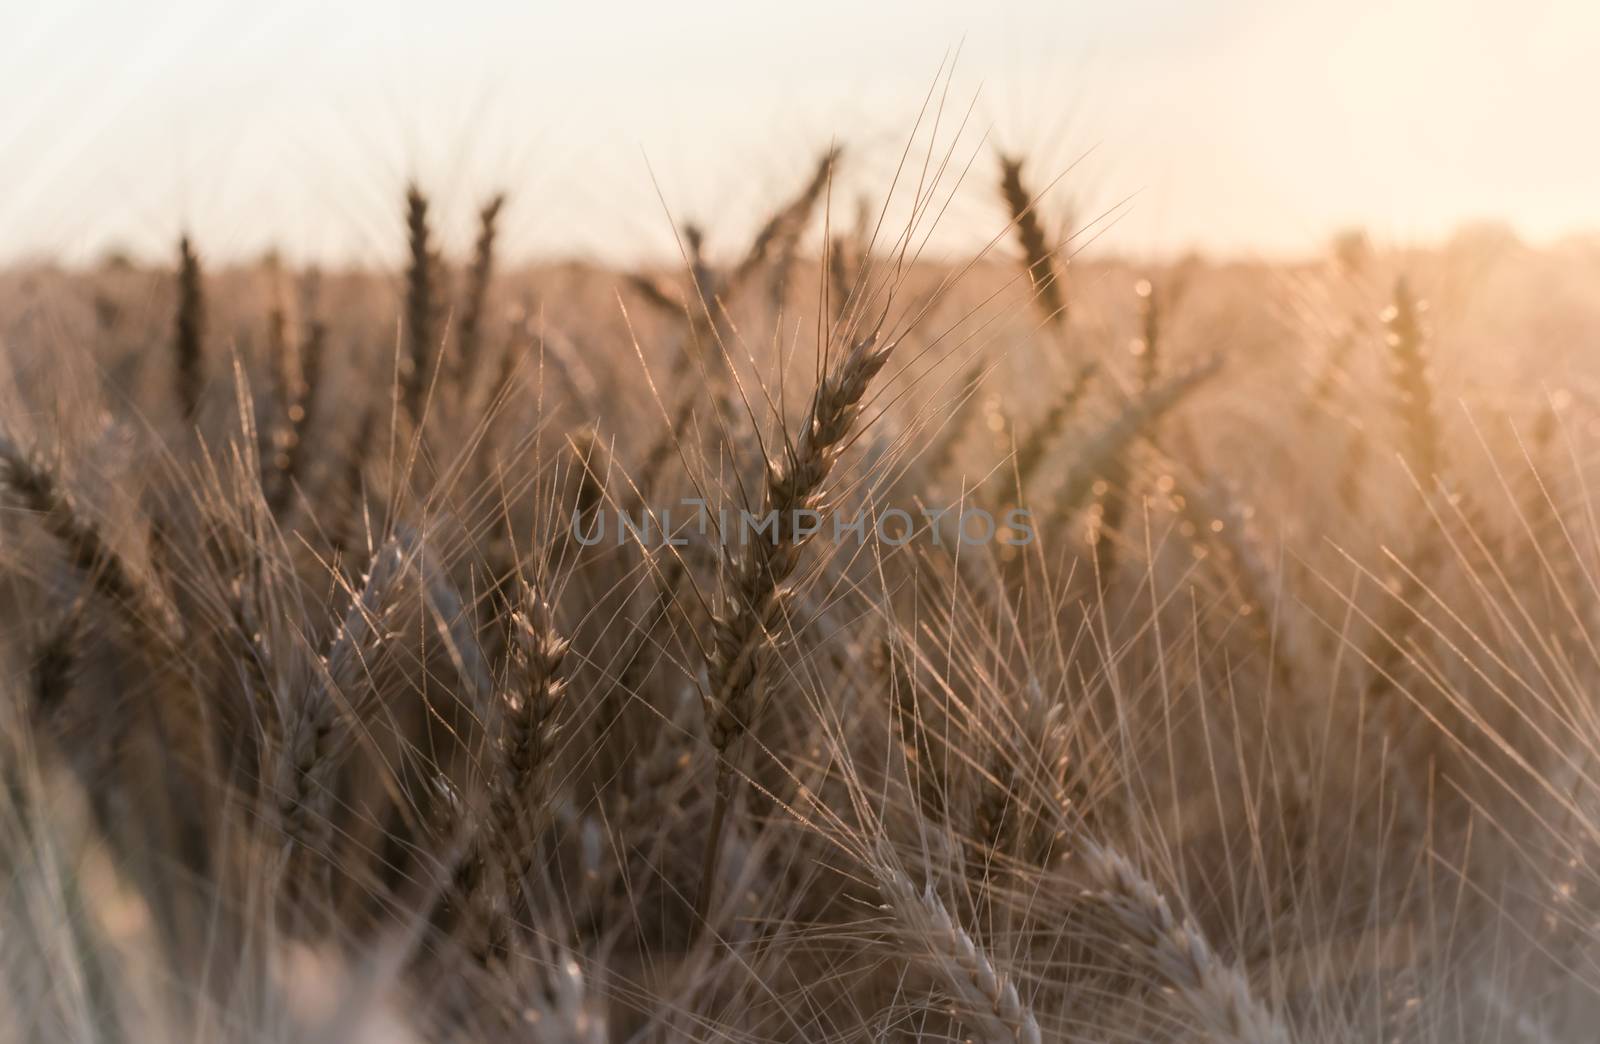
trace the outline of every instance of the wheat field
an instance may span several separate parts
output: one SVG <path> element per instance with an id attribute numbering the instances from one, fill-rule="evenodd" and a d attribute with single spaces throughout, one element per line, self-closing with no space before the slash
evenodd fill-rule
<path id="1" fill-rule="evenodd" d="M 1382 247 L 1353 232 L 1301 262 L 1145 261 L 1093 250 L 1041 161 L 968 139 L 950 146 L 927 115 L 863 206 L 833 188 L 854 157 L 848 140 L 817 151 L 744 238 L 684 223 L 676 259 L 642 267 L 508 260 L 498 242 L 506 214 L 543 203 L 508 190 L 481 201 L 471 250 L 440 246 L 437 188 L 415 182 L 392 203 L 399 255 L 389 268 L 209 263 L 205 227 L 188 229 L 166 263 L 16 264 L 0 272 L 0 678 L 0 1038 L 21 1041 L 1584 1041 L 1600 1019 L 1600 704 L 1600 531 L 1590 486 L 1600 431 L 1600 247 L 1580 239 L 1535 248 L 1486 225 L 1434 246 Z M 987 206 L 993 238 L 957 261 L 933 257 L 925 242 L 956 192 Z"/>

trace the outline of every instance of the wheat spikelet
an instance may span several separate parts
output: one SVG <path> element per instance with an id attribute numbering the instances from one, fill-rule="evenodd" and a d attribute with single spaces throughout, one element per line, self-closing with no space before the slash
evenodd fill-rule
<path id="1" fill-rule="evenodd" d="M 283 292 L 281 266 L 274 258 L 267 265 L 271 283 L 271 301 L 266 319 L 266 334 L 269 375 L 278 415 L 273 420 L 287 428 L 291 409 L 300 392 L 300 367 L 295 347 L 289 334 L 289 318 Z M 274 443 L 274 452 L 281 448 Z"/>
<path id="2" fill-rule="evenodd" d="M 198 415 L 204 379 L 205 304 L 199 260 L 189 237 L 185 235 L 180 238 L 178 280 L 179 297 L 175 323 L 175 389 L 182 416 L 186 422 L 192 422 Z"/>
<path id="3" fill-rule="evenodd" d="M 647 497 L 656 490 L 660 476 L 667 471 L 667 465 L 674 454 L 680 451 L 680 432 L 690 428 L 698 398 L 695 394 L 685 394 L 672 412 L 665 429 L 652 443 L 639 468 L 638 495 L 641 500 Z"/>
<path id="4" fill-rule="evenodd" d="M 270 472 L 264 469 L 263 480 L 268 502 L 275 514 L 280 513 L 288 492 L 289 480 L 287 476 L 304 413 L 305 382 L 303 372 L 302 348 L 294 343 L 289 333 L 290 322 L 283 296 L 280 271 L 274 262 L 268 269 L 273 279 L 272 302 L 267 318 L 267 347 L 270 367 L 269 372 L 275 410 L 268 428 L 263 458 L 270 464 Z"/>
<path id="5" fill-rule="evenodd" d="M 1410 633 L 1419 622 L 1417 605 L 1427 594 L 1427 578 L 1444 567 L 1450 547 L 1462 548 L 1463 567 L 1469 575 L 1481 575 L 1491 568 L 1484 560 L 1483 548 L 1474 535 L 1484 533 L 1483 517 L 1476 503 L 1465 491 L 1448 487 L 1452 477 L 1446 444 L 1434 406 L 1434 394 L 1422 317 L 1427 306 L 1413 295 L 1404 276 L 1396 280 L 1393 304 L 1382 314 L 1389 350 L 1393 410 L 1402 429 L 1402 456 L 1412 478 L 1420 484 L 1423 497 L 1438 507 L 1449 506 L 1450 510 L 1436 517 L 1446 539 L 1436 539 L 1425 530 L 1414 544 L 1411 557 L 1378 617 L 1373 636 L 1375 648 L 1369 655 L 1372 671 L 1364 695 L 1370 699 L 1387 689 L 1410 660 L 1406 649 Z M 1399 717 L 1406 705 L 1400 700 L 1390 700 L 1387 711 L 1396 740 L 1404 736 Z M 1451 538 L 1450 530 L 1464 530 Z"/>
<path id="6" fill-rule="evenodd" d="M 576 485 L 572 501 L 576 519 L 587 529 L 591 519 L 604 503 L 609 472 L 608 453 L 599 433 L 592 425 L 585 425 L 569 437 L 569 445 Z"/>
<path id="7" fill-rule="evenodd" d="M 1259 648 L 1282 693 L 1296 692 L 1295 663 L 1276 640 L 1273 616 L 1276 600 L 1278 571 L 1265 553 L 1253 522 L 1253 509 L 1242 502 L 1228 483 L 1195 481 L 1178 487 L 1172 498 L 1178 511 L 1192 529 L 1196 539 L 1208 542 L 1215 553 L 1210 557 L 1221 580 L 1240 596 L 1240 616 L 1248 616 L 1246 631 Z"/>
<path id="8" fill-rule="evenodd" d="M 684 815 L 685 810 L 677 801 L 692 764 L 692 754 L 686 742 L 693 734 L 693 716 L 696 712 L 692 693 L 682 692 L 676 704 L 667 708 L 667 721 L 654 730 L 643 753 L 631 759 L 624 771 L 617 812 L 620 822 L 616 829 L 620 836 L 630 837 L 627 825 L 660 824 Z"/>
<path id="9" fill-rule="evenodd" d="M 380 421 L 380 406 L 370 402 L 361 415 L 359 425 L 350 441 L 344 448 L 343 466 L 338 477 L 337 494 L 345 499 L 344 507 L 337 519 L 332 541 L 335 551 L 357 545 L 358 527 L 366 520 L 367 502 L 366 470 L 371 444 Z"/>
<path id="10" fill-rule="evenodd" d="M 713 745 L 722 752 L 745 727 L 746 702 L 762 668 L 759 652 L 785 601 L 785 584 L 795 570 L 803 539 L 793 529 L 793 512 L 811 507 L 822 493 L 822 487 L 859 411 L 868 384 L 888 359 L 894 344 L 879 344 L 876 333 L 857 342 L 817 389 L 810 414 L 802 424 L 800 438 L 782 461 L 769 463 L 762 501 L 762 516 L 776 512 L 777 526 L 773 541 L 749 540 L 735 562 L 726 607 L 716 620 L 714 654 L 711 664 L 711 698 L 708 703 Z"/>
<path id="11" fill-rule="evenodd" d="M 1141 388 L 1147 390 L 1155 384 L 1160 374 L 1161 336 L 1164 329 L 1164 311 L 1161 300 L 1151 279 L 1140 279 L 1135 286 L 1140 322 L 1140 334 L 1129 347 L 1137 364 L 1137 378 Z"/>
<path id="12" fill-rule="evenodd" d="M 447 571 L 424 546 L 422 539 L 404 525 L 398 525 L 396 530 L 405 544 L 418 548 L 416 566 L 423 585 L 427 608 L 431 613 L 463 692 L 462 701 L 473 707 L 481 706 L 493 687 L 489 666 L 481 643 L 473 607 L 466 602 Z"/>
<path id="13" fill-rule="evenodd" d="M 1130 944 L 1183 1000 L 1212 1039 L 1229 1044 L 1288 1044 L 1290 1037 L 1278 1017 L 1253 996 L 1248 981 L 1238 969 L 1222 961 L 1192 921 L 1177 919 L 1162 892 L 1120 852 L 1085 839 L 1077 849 L 1096 893 Z"/>
<path id="14" fill-rule="evenodd" d="M 803 539 L 794 530 L 794 511 L 813 507 L 822 492 L 825 480 L 859 412 L 861 401 L 872 378 L 882 369 L 894 347 L 893 341 L 880 344 L 876 331 L 856 342 L 818 387 L 798 440 L 781 461 L 769 463 L 763 495 L 761 516 L 776 512 L 777 524 L 773 540 L 748 540 L 734 563 L 725 605 L 714 624 L 714 651 L 710 666 L 710 695 L 707 702 L 708 722 L 714 748 L 724 753 L 747 726 L 748 701 L 763 668 L 762 648 L 779 618 L 786 596 L 785 585 L 797 567 Z"/>
<path id="15" fill-rule="evenodd" d="M 1338 503 L 1354 518 L 1364 508 L 1365 492 L 1363 480 L 1368 476 L 1372 448 L 1371 441 L 1359 421 L 1353 421 L 1350 426 L 1340 458 L 1340 466 L 1334 487 Z"/>
<path id="16" fill-rule="evenodd" d="M 1274 571 L 1263 554 L 1252 526 L 1252 512 L 1225 482 L 1186 485 L 1181 495 L 1179 507 L 1198 534 L 1216 547 L 1220 564 L 1226 567 L 1226 576 L 1238 590 L 1247 612 L 1264 614 L 1271 607 Z"/>

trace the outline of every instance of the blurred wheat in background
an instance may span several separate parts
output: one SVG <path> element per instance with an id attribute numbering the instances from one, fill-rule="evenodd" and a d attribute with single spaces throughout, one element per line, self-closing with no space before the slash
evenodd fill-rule
<path id="1" fill-rule="evenodd" d="M 845 134 L 815 149 L 761 214 L 675 223 L 675 256 L 636 265 L 508 258 L 505 222 L 556 202 L 509 185 L 478 200 L 466 250 L 439 233 L 442 186 L 415 179 L 389 201 L 404 255 L 383 266 L 209 257 L 205 226 L 176 232 L 168 261 L 15 262 L 0 272 L 0 781 L 0 1039 L 22 1041 L 1586 1041 L 1600 1022 L 1600 528 L 1590 487 L 1600 435 L 1600 251 L 1591 238 L 1530 247 L 1501 226 L 1477 225 L 1436 246 L 1386 247 L 1355 231 L 1301 261 L 1141 260 L 1089 246 L 1106 228 L 1059 165 L 986 135 L 943 72 L 876 183 L 843 179 L 862 154 Z M 989 235 L 953 261 L 927 247 L 953 202 L 986 217 Z M 865 519 L 864 536 L 797 524 L 797 512 Z M 732 536 L 742 511 L 771 528 Z M 974 540 L 968 517 L 1000 523 Z"/>

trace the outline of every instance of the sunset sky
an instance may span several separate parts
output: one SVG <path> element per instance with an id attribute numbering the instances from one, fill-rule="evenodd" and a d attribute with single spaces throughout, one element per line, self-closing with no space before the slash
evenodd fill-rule
<path id="1" fill-rule="evenodd" d="M 1386 243 L 1434 239 L 1465 220 L 1500 218 L 1536 241 L 1600 227 L 1600 139 L 1591 128 L 1600 86 L 1600 12 L 1575 0 L 1472 3 L 1445 0 L 1098 4 L 913 2 L 511 4 L 57 2 L 0 7 L 0 256 L 90 257 L 109 246 L 163 253 L 185 223 L 216 256 L 243 256 L 276 244 L 297 258 L 383 260 L 398 248 L 398 187 L 414 173 L 442 199 L 460 200 L 454 235 L 464 241 L 470 202 L 497 186 L 511 190 L 510 248 L 521 253 L 641 256 L 669 248 L 671 216 L 696 218 L 734 237 L 835 137 L 853 150 L 834 204 L 853 214 L 857 195 L 885 188 L 918 106 L 948 52 L 960 51 L 945 119 L 951 127 L 975 97 L 964 157 L 988 139 L 1029 153 L 1042 182 L 1086 154 L 1051 198 L 1087 216 L 1128 201 L 1098 245 L 1122 251 L 1208 250 L 1271 255 L 1311 250 L 1337 228 L 1359 222 Z M 946 219 L 949 238 L 982 238 L 1004 221 L 986 193 L 994 162 L 984 149 L 971 176 L 978 183 Z"/>

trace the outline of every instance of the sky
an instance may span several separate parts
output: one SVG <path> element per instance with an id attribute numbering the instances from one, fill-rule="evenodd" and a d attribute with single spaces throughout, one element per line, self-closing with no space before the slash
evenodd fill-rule
<path id="1" fill-rule="evenodd" d="M 674 221 L 699 220 L 715 245 L 735 242 L 834 140 L 847 148 L 832 208 L 841 223 L 886 191 L 929 88 L 948 86 L 938 124 L 963 187 L 940 221 L 939 243 L 963 250 L 1004 228 L 992 190 L 996 147 L 1025 152 L 1049 214 L 1084 227 L 1093 249 L 1148 255 L 1196 250 L 1252 257 L 1315 251 L 1337 229 L 1360 224 L 1382 243 L 1438 240 L 1466 221 L 1501 220 L 1535 242 L 1600 229 L 1600 137 L 1591 130 L 1600 80 L 1600 8 L 1573 0 L 1471 3 L 1464 0 L 1013 2 L 916 1 L 510 3 L 106 2 L 0 5 L 0 258 L 92 259 L 110 248 L 164 255 L 184 227 L 215 257 L 248 257 L 272 247 L 295 259 L 384 263 L 401 250 L 397 202 L 406 179 L 417 178 L 438 202 L 448 244 L 465 247 L 476 203 L 499 188 L 511 194 L 505 238 L 511 253 L 633 259 L 672 252 Z"/>

